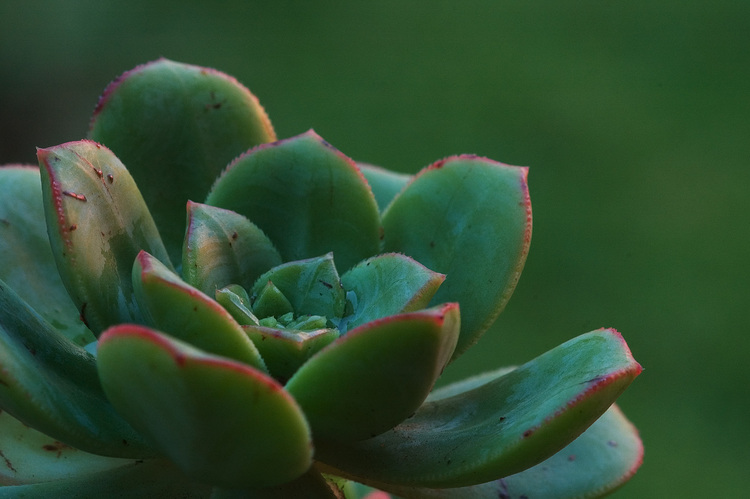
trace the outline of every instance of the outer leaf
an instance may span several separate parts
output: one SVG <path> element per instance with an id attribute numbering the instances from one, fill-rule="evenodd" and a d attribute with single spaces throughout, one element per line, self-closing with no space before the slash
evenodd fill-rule
<path id="1" fill-rule="evenodd" d="M 53 251 L 61 277 L 87 325 L 96 335 L 111 324 L 123 322 L 138 322 L 142 319 L 134 297 L 130 276 L 132 263 L 140 250 L 145 250 L 168 264 L 167 254 L 148 210 L 133 180 L 121 162 L 105 147 L 90 141 L 78 141 L 38 151 L 48 231 Z"/>
<path id="2" fill-rule="evenodd" d="M 97 454 L 122 457 L 145 457 L 154 453 L 138 434 L 119 416 L 106 399 L 97 380 L 95 360 L 88 352 L 63 337 L 48 323 L 33 311 L 0 280 L 0 394 L 0 407 L 28 425 L 68 445 Z"/>
<path id="3" fill-rule="evenodd" d="M 148 253 L 140 252 L 133 267 L 133 280 L 138 301 L 154 327 L 207 352 L 236 360 L 266 372 L 265 365 L 257 349 L 231 315 L 215 301 L 183 281 L 175 274 Z"/>
<path id="4" fill-rule="evenodd" d="M 339 269 L 348 269 L 356 263 L 379 252 L 380 240 L 380 219 L 376 202 L 366 181 L 354 163 L 312 131 L 299 136 L 255 148 L 233 162 L 213 187 L 206 201 L 210 205 L 226 208 L 244 215 L 260 227 L 274 243 L 285 261 L 302 260 L 333 251 Z"/>
<path id="5" fill-rule="evenodd" d="M 205 354 L 185 344 L 149 329 L 132 325 L 122 325 L 109 329 L 99 341 L 98 365 L 101 382 L 107 395 L 120 413 L 151 438 L 180 469 L 196 480 L 227 488 L 261 487 L 277 485 L 300 477 L 311 465 L 312 449 L 308 425 L 298 406 L 277 382 L 254 368 L 223 358 Z"/>
<path id="6" fill-rule="evenodd" d="M 107 457 L 88 453 L 67 445 L 24 424 L 6 412 L 1 412 L 0 417 L 0 453 L 6 465 L 0 467 L 0 485 L 12 485 L 66 479 L 82 474 L 86 474 L 131 464 L 133 460 Z"/>
<path id="7" fill-rule="evenodd" d="M 365 439 L 386 431 L 408 417 L 421 405 L 453 352 L 460 328 L 459 312 L 457 304 L 446 304 L 438 308 L 388 317 L 356 328 L 319 352 L 300 368 L 285 387 L 300 404 L 310 422 L 316 442 L 327 440 L 349 441 Z"/>
<path id="8" fill-rule="evenodd" d="M 130 169 L 153 213 L 174 261 L 179 261 L 184 232 L 184 209 L 187 199 L 202 199 L 218 175 L 232 159 L 253 146 L 276 140 L 270 121 L 254 95 L 233 78 L 214 70 L 160 59 L 127 72 L 110 84 L 102 95 L 91 122 L 90 137 L 110 147 Z"/>
<path id="9" fill-rule="evenodd" d="M 320 315 L 328 318 L 341 317 L 344 311 L 345 303 L 345 294 L 331 253 L 323 256 L 300 261 L 288 262 L 272 269 L 258 278 L 252 290 L 253 297 L 261 295 L 270 280 L 273 284 L 290 303 L 295 315 Z M 254 304 L 254 310 L 260 318 L 264 317 L 263 313 Z"/>
<path id="10" fill-rule="evenodd" d="M 161 460 L 140 461 L 110 470 L 89 473 L 63 480 L 56 480 L 26 485 L 0 487 L 0 499 L 98 498 L 137 499 L 145 498 L 182 499 L 192 499 L 209 498 L 210 489 L 207 485 L 193 481 L 192 477 L 188 477 L 176 470 L 171 463 Z"/>
<path id="11" fill-rule="evenodd" d="M 404 188 L 413 177 L 412 175 L 394 172 L 378 166 L 361 163 L 356 163 L 360 170 L 367 180 L 372 190 L 380 210 L 383 211 L 397 194 Z"/>
<path id="12" fill-rule="evenodd" d="M 463 393 L 424 404 L 411 419 L 390 431 L 365 442 L 319 446 L 317 459 L 332 467 L 332 473 L 383 488 L 387 484 L 442 488 L 479 484 L 522 471 L 546 459 L 570 443 L 599 417 L 641 371 L 619 333 L 613 330 L 599 330 L 576 337 L 504 376 Z"/>
<path id="13" fill-rule="evenodd" d="M 183 264 L 182 273 L 185 281 L 210 296 L 218 290 L 230 284 L 238 284 L 249 289 L 261 274 L 282 263 L 281 257 L 271 242 L 260 229 L 243 216 L 227 210 L 197 203 L 188 202 L 188 226 L 183 249 Z"/>
<path id="14" fill-rule="evenodd" d="M 343 288 L 348 292 L 347 296 L 353 305 L 353 313 L 345 318 L 347 328 L 354 328 L 364 323 L 384 317 L 425 308 L 439 287 L 445 279 L 445 275 L 434 272 L 412 259 L 401 254 L 383 254 L 361 262 L 344 274 L 341 280 Z"/>
<path id="15" fill-rule="evenodd" d="M 479 485 L 458 488 L 438 489 L 424 489 L 394 486 L 387 488 L 393 493 L 409 499 L 495 499 L 499 498 L 514 499 L 532 498 L 537 499 L 586 499 L 602 497 L 619 487 L 633 475 L 642 462 L 643 446 L 635 428 L 625 417 L 617 406 L 613 405 L 576 440 L 548 459 L 520 473 Z"/>
<path id="16" fill-rule="evenodd" d="M 84 345 L 96 339 L 80 319 L 80 314 L 71 300 L 59 276 L 48 238 L 43 207 L 39 169 L 33 166 L 9 165 L 0 168 L 0 279 L 16 291 L 23 300 L 28 303 L 63 335 L 80 345 Z"/>
<path id="17" fill-rule="evenodd" d="M 462 332 L 455 356 L 470 347 L 494 321 L 508 300 L 517 282 L 527 254 L 531 236 L 531 210 L 526 179 L 528 169 L 509 166 L 475 156 L 456 156 L 436 163 L 422 171 L 393 201 L 383 214 L 386 251 L 403 252 L 432 270 L 448 275 L 433 299 L 433 303 L 459 301 L 462 312 Z"/>

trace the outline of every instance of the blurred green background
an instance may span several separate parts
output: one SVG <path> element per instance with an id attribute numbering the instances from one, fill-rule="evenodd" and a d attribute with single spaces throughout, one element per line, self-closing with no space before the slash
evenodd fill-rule
<path id="1" fill-rule="evenodd" d="M 110 80 L 137 64 L 161 57 L 215 67 L 237 77 L 261 99 L 281 138 L 313 129 L 352 158 L 410 172 L 452 153 L 475 153 L 513 164 L 529 165 L 535 231 L 526 269 L 513 298 L 494 329 L 446 373 L 448 380 L 501 364 L 520 363 L 576 335 L 605 325 L 621 330 L 645 370 L 621 399 L 621 405 L 639 428 L 646 445 L 645 465 L 616 498 L 695 497 L 742 497 L 750 464 L 747 387 L 750 340 L 747 324 L 750 156 L 750 1 L 694 1 L 439 1 L 305 2 L 199 1 L 1 0 L 0 11 L 0 162 L 35 162 L 35 148 L 83 138 L 98 95 Z"/>

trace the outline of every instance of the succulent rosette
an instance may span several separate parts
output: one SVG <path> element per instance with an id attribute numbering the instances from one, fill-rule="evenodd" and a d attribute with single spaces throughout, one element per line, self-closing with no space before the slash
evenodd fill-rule
<path id="1" fill-rule="evenodd" d="M 641 371 L 620 334 L 607 328 L 581 335 L 519 367 L 502 369 L 434 390 L 434 384 L 447 365 L 478 340 L 498 316 L 516 285 L 530 244 L 531 212 L 525 169 L 466 154 L 441 160 L 412 176 L 354 162 L 312 131 L 280 141 L 256 98 L 235 80 L 219 72 L 161 59 L 127 72 L 107 87 L 91 120 L 89 139 L 38 150 L 39 168 L 12 164 L 0 169 L 0 451 L 6 464 L 0 472 L 0 497 L 359 497 L 375 488 L 407 498 L 592 497 L 607 493 L 625 481 L 640 465 L 642 449 L 637 432 L 612 403 Z"/>

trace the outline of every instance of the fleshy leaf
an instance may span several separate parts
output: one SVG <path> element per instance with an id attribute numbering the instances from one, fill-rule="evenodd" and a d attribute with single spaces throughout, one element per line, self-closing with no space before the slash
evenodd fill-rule
<path id="1" fill-rule="evenodd" d="M 459 487 L 487 482 L 522 471 L 553 455 L 571 442 L 604 413 L 641 370 L 619 333 L 613 330 L 598 330 L 570 340 L 505 375 L 463 393 L 426 403 L 407 421 L 390 431 L 367 441 L 348 444 L 341 443 L 320 445 L 315 457 L 330 467 L 332 473 L 376 486 L 380 484 L 407 485 L 422 487 Z"/>
<path id="2" fill-rule="evenodd" d="M 215 297 L 217 302 L 225 308 L 240 325 L 259 325 L 259 320 L 254 314 L 251 309 L 250 300 L 246 290 L 242 286 L 236 285 L 231 285 L 216 291 Z"/>
<path id="3" fill-rule="evenodd" d="M 103 388 L 118 411 L 152 440 L 184 472 L 194 479 L 227 488 L 261 487 L 281 484 L 301 476 L 311 466 L 312 450 L 309 428 L 304 416 L 295 402 L 276 381 L 254 368 L 223 358 L 204 353 L 182 342 L 141 326 L 121 325 L 109 329 L 100 339 L 98 351 L 98 369 Z"/>
<path id="4" fill-rule="evenodd" d="M 0 407 L 28 425 L 64 443 L 88 452 L 117 457 L 141 457 L 153 455 L 154 451 L 143 440 L 117 413 L 107 400 L 98 383 L 95 358 L 86 351 L 65 338 L 31 309 L 4 283 L 0 281 L 0 347 Z"/>
<path id="5" fill-rule="evenodd" d="M 338 332 L 334 329 L 317 329 L 310 331 L 302 331 L 256 326 L 246 326 L 242 328 L 258 348 L 272 376 L 279 380 L 287 380 L 296 372 L 299 367 L 313 355 L 339 337 Z"/>
<path id="6" fill-rule="evenodd" d="M 233 162 L 212 188 L 205 203 L 234 211 L 247 217 L 269 236 L 285 261 L 302 260 L 333 251 L 339 269 L 346 270 L 361 260 L 379 253 L 381 227 L 377 204 L 365 179 L 352 161 L 310 130 L 299 136 L 255 148 Z"/>
<path id="7" fill-rule="evenodd" d="M 354 328 L 367 322 L 391 315 L 413 311 L 425 308 L 445 278 L 445 276 L 430 270 L 414 260 L 401 254 L 383 254 L 361 262 L 344 274 L 341 279 L 342 285 L 353 308 L 353 313 L 345 318 L 347 328 Z"/>
<path id="8" fill-rule="evenodd" d="M 229 162 L 248 149 L 259 144 L 276 140 L 270 121 L 254 95 L 232 77 L 215 70 L 160 59 L 126 72 L 106 88 L 95 111 L 90 127 L 90 137 L 112 149 L 128 167 L 140 187 L 160 229 L 173 261 L 179 262 L 185 227 L 184 209 L 187 199 L 203 199 L 216 178 Z"/>
<path id="9" fill-rule="evenodd" d="M 217 302 L 186 283 L 152 256 L 145 252 L 140 252 L 133 267 L 133 278 L 136 295 L 139 303 L 153 326 L 161 331 L 212 354 L 224 356 L 265 371 L 265 365 L 257 349 L 244 333 L 241 327 L 227 311 Z"/>
<path id="10" fill-rule="evenodd" d="M 559 499 L 593 499 L 607 495 L 627 481 L 635 472 L 642 462 L 643 446 L 636 430 L 617 406 L 613 405 L 579 437 L 563 449 L 548 459 L 522 472 L 490 482 L 467 487 L 440 489 L 425 489 L 385 485 L 389 491 L 401 497 L 413 499 L 487 499 L 510 498 Z"/>
<path id="11" fill-rule="evenodd" d="M 0 499 L 98 498 L 137 499 L 148 498 L 204 499 L 210 495 L 210 488 L 205 484 L 199 483 L 181 473 L 170 463 L 164 460 L 139 461 L 106 471 L 94 471 L 66 479 L 46 481 L 32 484 L 0 487 Z"/>
<path id="12" fill-rule="evenodd" d="M 141 322 L 141 314 L 135 302 L 130 276 L 133 261 L 140 250 L 146 250 L 168 265 L 169 260 L 152 218 L 132 178 L 121 162 L 105 147 L 90 141 L 78 141 L 38 151 L 41 173 L 45 212 L 50 241 L 60 275 L 81 316 L 95 335 L 110 325 L 123 322 Z"/>
<path id="13" fill-rule="evenodd" d="M 0 414 L 0 434 L 3 438 L 0 442 L 0 453 L 6 465 L 0 467 L 0 485 L 16 485 L 72 478 L 78 475 L 110 469 L 133 463 L 132 459 L 113 458 L 87 453 L 46 435 L 26 425 L 3 410 Z"/>
<path id="14" fill-rule="evenodd" d="M 7 165 L 0 168 L 0 278 L 37 312 L 54 326 L 62 334 L 77 344 L 84 345 L 96 339 L 81 320 L 79 312 L 71 300 L 59 275 L 48 237 L 43 207 L 40 174 L 37 166 Z"/>
<path id="15" fill-rule="evenodd" d="M 386 431 L 410 416 L 423 402 L 453 352 L 460 328 L 459 310 L 457 304 L 446 304 L 437 308 L 388 317 L 360 326 L 319 352 L 300 368 L 285 387 L 301 405 L 310 423 L 316 441 L 333 440 L 348 441 L 365 439 Z"/>
<path id="16" fill-rule="evenodd" d="M 392 171 L 378 166 L 362 163 L 356 163 L 360 170 L 367 180 L 372 190 L 380 211 L 382 212 L 392 200 L 408 183 L 412 179 L 413 175 L 405 174 Z"/>
<path id="17" fill-rule="evenodd" d="M 182 275 L 185 281 L 210 296 L 218 290 L 230 284 L 238 284 L 249 289 L 261 274 L 282 263 L 281 257 L 271 242 L 260 229 L 243 216 L 231 211 L 197 203 L 188 202 L 188 224 L 183 253 Z"/>
<path id="18" fill-rule="evenodd" d="M 531 236 L 531 210 L 526 179 L 528 169 L 510 166 L 474 156 L 457 156 L 438 162 L 420 172 L 394 200 L 383 213 L 385 251 L 401 252 L 413 258 L 434 271 L 446 274 L 446 280 L 433 298 L 433 303 L 456 301 L 461 305 L 462 330 L 455 356 L 467 350 L 494 321 L 512 294 L 526 258 Z"/>
<path id="19" fill-rule="evenodd" d="M 264 286 L 260 287 L 260 282 L 256 284 L 255 290 L 257 295 L 253 303 L 253 309 L 257 315 L 263 318 L 270 317 L 275 317 L 294 312 L 294 308 L 290 302 L 273 282 L 268 280 Z"/>
<path id="20" fill-rule="evenodd" d="M 253 297 L 260 296 L 269 281 L 273 284 L 290 303 L 296 315 L 320 315 L 328 318 L 341 317 L 344 311 L 346 300 L 345 293 L 341 285 L 341 281 L 333 261 L 333 255 L 329 254 L 304 260 L 285 263 L 272 269 L 258 278 L 252 290 Z M 264 316 L 253 303 L 253 310 L 260 319 Z"/>

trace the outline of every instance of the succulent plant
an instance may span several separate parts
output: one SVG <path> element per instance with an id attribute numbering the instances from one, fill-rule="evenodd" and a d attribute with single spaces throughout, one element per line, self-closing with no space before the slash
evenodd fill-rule
<path id="1" fill-rule="evenodd" d="M 628 479 L 641 463 L 642 447 L 636 431 L 613 403 L 641 370 L 618 331 L 602 329 L 583 334 L 516 368 L 505 368 L 432 390 L 445 367 L 479 339 L 499 315 L 517 283 L 529 247 L 532 223 L 526 170 L 468 154 L 446 158 L 411 176 L 353 162 L 312 131 L 280 141 L 256 98 L 234 79 L 219 72 L 162 59 L 133 69 L 108 86 L 95 110 L 87 139 L 38 150 L 39 167 L 11 165 L 0 168 L 0 452 L 0 497 L 304 497 L 309 498 L 362 497 L 451 498 L 594 497 L 608 493 Z"/>

